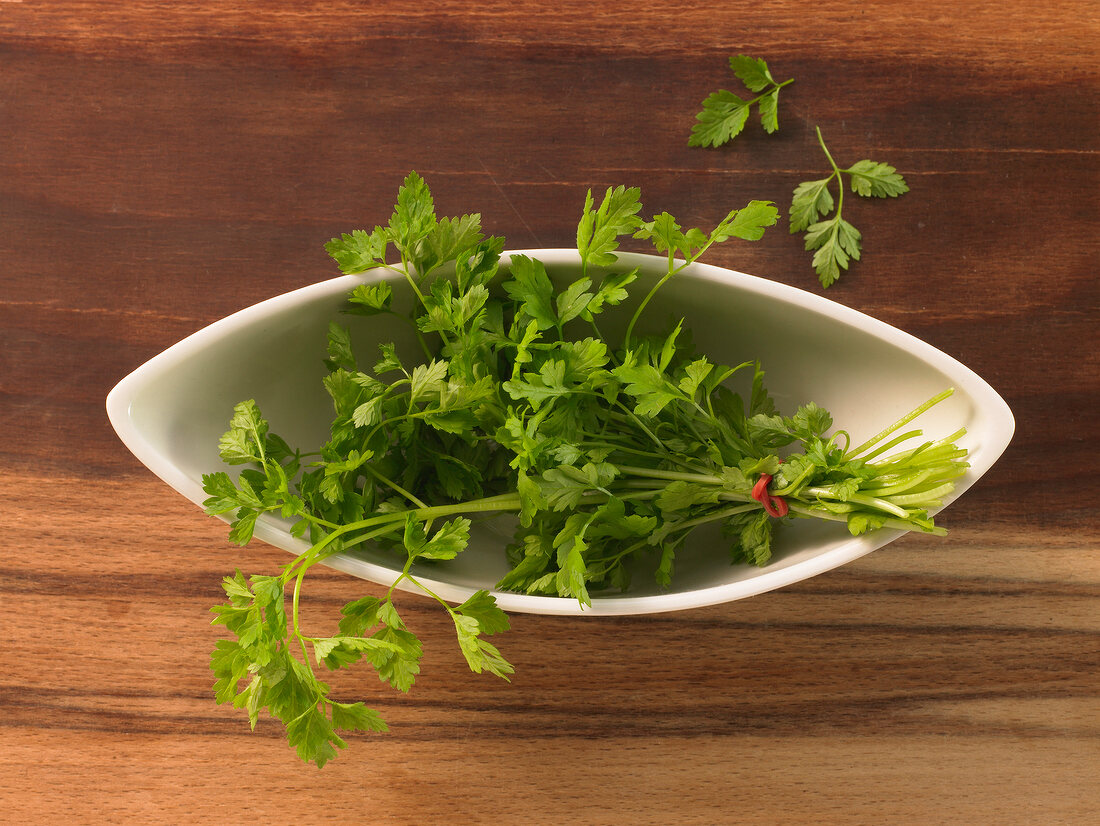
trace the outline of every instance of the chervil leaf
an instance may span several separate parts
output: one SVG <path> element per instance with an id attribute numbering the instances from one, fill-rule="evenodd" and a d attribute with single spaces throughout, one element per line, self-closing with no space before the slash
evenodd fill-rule
<path id="1" fill-rule="evenodd" d="M 603 278 L 595 294 L 581 315 L 584 320 L 591 321 L 593 316 L 603 311 L 605 305 L 616 306 L 628 297 L 628 292 L 625 287 L 637 279 L 638 269 L 636 268 L 624 273 L 610 273 Z"/>
<path id="2" fill-rule="evenodd" d="M 521 500 L 520 523 L 525 527 L 529 527 L 532 523 L 534 517 L 538 512 L 546 507 L 546 503 L 543 497 L 539 485 L 528 476 L 525 471 L 519 470 L 517 476 L 517 492 Z"/>
<path id="3" fill-rule="evenodd" d="M 740 134 L 746 124 L 750 110 L 751 103 L 726 90 L 720 90 L 709 95 L 702 103 L 702 109 L 696 116 L 697 121 L 693 128 L 688 142 L 689 146 L 708 147 L 716 147 L 724 144 Z"/>
<path id="4" fill-rule="evenodd" d="M 232 521 L 229 536 L 230 541 L 243 546 L 248 544 L 251 541 L 259 513 L 258 511 L 246 508 L 242 508 L 238 513 L 237 518 Z"/>
<path id="5" fill-rule="evenodd" d="M 408 630 L 391 599 L 379 604 L 378 613 L 379 622 L 393 629 L 402 630 Z"/>
<path id="6" fill-rule="evenodd" d="M 346 491 L 343 483 L 339 475 L 325 475 L 319 484 L 318 491 L 324 499 L 326 501 L 332 504 L 338 504 L 344 501 Z"/>
<path id="7" fill-rule="evenodd" d="M 730 492 L 736 492 L 740 493 L 748 491 L 752 486 L 749 482 L 744 472 L 738 467 L 723 467 L 720 474 L 723 484 L 723 489 Z"/>
<path id="8" fill-rule="evenodd" d="M 379 349 L 382 357 L 373 369 L 376 374 L 381 375 L 391 371 L 398 370 L 404 372 L 404 368 L 400 359 L 397 355 L 394 343 L 381 343 Z"/>
<path id="9" fill-rule="evenodd" d="M 228 464 L 242 464 L 252 462 L 262 462 L 266 456 L 264 448 L 269 425 L 262 416 L 255 401 L 250 399 L 235 405 L 230 423 L 230 430 L 223 435 L 219 443 L 219 455 Z"/>
<path id="10" fill-rule="evenodd" d="M 373 231 L 369 233 L 363 230 L 356 230 L 349 234 L 344 234 L 338 238 L 334 238 L 325 244 L 325 249 L 334 259 L 344 274 L 356 274 L 377 267 L 385 265 L 386 250 L 389 239 L 389 230 L 376 226 Z"/>
<path id="11" fill-rule="evenodd" d="M 466 547 L 469 539 L 470 520 L 464 517 L 458 517 L 444 523 L 419 549 L 416 555 L 420 558 L 443 560 L 452 559 Z"/>
<path id="12" fill-rule="evenodd" d="M 411 375 L 410 382 L 409 400 L 410 404 L 428 394 L 440 392 L 445 384 L 448 365 L 446 361 L 434 360 L 427 364 L 415 367 Z"/>
<path id="13" fill-rule="evenodd" d="M 657 518 L 636 513 L 627 513 L 624 500 L 612 495 L 606 503 L 596 509 L 591 523 L 586 530 L 586 537 L 594 539 L 607 537 L 617 540 L 645 537 L 652 533 L 657 523 Z"/>
<path id="14" fill-rule="evenodd" d="M 341 609 L 342 617 L 339 624 L 340 634 L 347 636 L 359 636 L 379 622 L 379 610 L 382 602 L 377 598 L 372 596 L 367 596 L 347 604 Z"/>
<path id="15" fill-rule="evenodd" d="M 607 346 L 603 341 L 591 338 L 586 338 L 579 341 L 563 342 L 560 346 L 559 351 L 563 357 L 567 376 L 571 380 L 581 383 L 587 378 L 591 378 L 593 374 L 608 363 L 609 357 Z"/>
<path id="16" fill-rule="evenodd" d="M 572 542 L 559 549 L 558 556 L 559 569 L 556 579 L 558 593 L 563 596 L 571 596 L 577 600 L 581 606 L 591 606 L 591 599 L 586 586 L 587 574 L 587 567 L 583 557 L 583 553 L 587 546 L 580 536 L 575 536 Z"/>
<path id="17" fill-rule="evenodd" d="M 896 197 L 910 190 L 903 177 L 897 173 L 895 167 L 888 164 L 863 159 L 845 170 L 852 177 L 850 182 L 852 191 L 864 197 Z"/>
<path id="18" fill-rule="evenodd" d="M 758 106 L 762 125 L 767 133 L 772 134 L 778 131 L 778 99 L 780 90 L 777 88 L 760 98 Z"/>
<path id="19" fill-rule="evenodd" d="M 422 420 L 431 427 L 442 432 L 457 434 L 467 434 L 479 424 L 475 412 L 470 409 L 453 409 L 445 410 L 441 409 L 437 412 L 427 412 Z"/>
<path id="20" fill-rule="evenodd" d="M 204 511 L 210 515 L 219 515 L 236 510 L 242 506 L 238 490 L 226 472 L 202 475 L 203 489 L 210 497 L 203 502 Z"/>
<path id="21" fill-rule="evenodd" d="M 766 449 L 771 449 L 784 446 L 794 441 L 795 437 L 790 431 L 786 422 L 782 416 L 759 413 L 747 419 L 746 424 L 748 433 L 754 444 Z"/>
<path id="22" fill-rule="evenodd" d="M 753 104 L 758 104 L 763 128 L 770 134 L 778 130 L 778 94 L 780 89 L 794 81 L 776 82 L 771 74 L 765 61 L 745 55 L 736 55 L 729 59 L 730 68 L 752 93 L 759 93 L 755 98 L 744 100 L 731 92 L 723 90 L 713 93 L 704 100 L 688 141 L 690 146 L 719 146 L 733 139 L 743 130 Z"/>
<path id="23" fill-rule="evenodd" d="M 348 309 L 349 313 L 369 316 L 389 311 L 392 299 L 392 289 L 389 283 L 384 281 L 374 283 L 357 285 L 348 296 L 348 301 L 352 306 Z"/>
<path id="24" fill-rule="evenodd" d="M 267 684 L 267 704 L 271 714 L 287 723 L 303 714 L 308 710 L 316 707 L 328 690 L 327 686 L 314 677 L 307 666 L 289 654 L 285 647 L 279 647 L 270 663 L 259 667 L 258 672 Z"/>
<path id="25" fill-rule="evenodd" d="M 640 223 L 637 215 L 641 208 L 639 188 L 614 187 L 608 188 L 598 209 L 593 210 L 594 202 L 591 189 L 587 194 L 581 220 L 577 232 L 577 247 L 581 257 L 583 272 L 590 266 L 610 266 L 618 259 L 613 253 L 618 247 L 618 237 L 633 233 Z"/>
<path id="26" fill-rule="evenodd" d="M 314 655 L 318 664 L 323 663 L 329 668 L 335 670 L 356 663 L 365 653 L 378 651 L 399 652 L 402 647 L 389 641 L 371 637 L 351 636 L 340 636 L 313 640 Z"/>
<path id="27" fill-rule="evenodd" d="M 761 474 L 767 474 L 774 475 L 779 472 L 780 460 L 774 453 L 760 458 L 747 457 L 741 460 L 738 464 L 738 469 L 745 477 L 755 477 Z"/>
<path id="28" fill-rule="evenodd" d="M 760 511 L 755 513 L 745 514 L 740 526 L 738 552 L 734 554 L 735 560 L 748 562 L 760 566 L 765 564 L 771 556 L 772 527 L 770 517 L 764 512 Z"/>
<path id="29" fill-rule="evenodd" d="M 536 411 L 545 402 L 551 399 L 568 395 L 570 391 L 564 384 L 566 365 L 561 359 L 552 359 L 543 363 L 538 374 L 527 372 L 523 374 L 521 379 L 515 379 L 504 382 L 502 388 L 514 399 L 528 401 Z"/>
<path id="30" fill-rule="evenodd" d="M 238 569 L 233 576 L 227 576 L 223 578 L 222 587 L 226 594 L 230 599 L 233 606 L 237 607 L 250 605 L 254 600 L 254 596 L 243 573 Z"/>
<path id="31" fill-rule="evenodd" d="M 420 670 L 420 659 L 422 655 L 422 648 L 419 640 L 409 631 L 387 625 L 374 634 L 373 638 L 392 645 L 364 652 L 375 668 L 381 680 L 404 692 L 408 692 Z"/>
<path id="32" fill-rule="evenodd" d="M 833 209 L 834 201 L 828 187 L 832 177 L 824 179 L 800 183 L 794 190 L 789 219 L 791 234 L 801 231 L 817 221 L 819 216 L 828 214 Z"/>
<path id="33" fill-rule="evenodd" d="M 546 574 L 551 557 L 550 549 L 544 546 L 543 538 L 537 535 L 533 536 L 529 535 L 524 538 L 524 547 L 523 554 L 508 573 L 497 584 L 498 589 L 535 593 L 529 589 L 534 583 L 548 576 L 553 579 L 554 573 Z"/>
<path id="34" fill-rule="evenodd" d="M 745 55 L 737 55 L 729 57 L 729 66 L 734 73 L 751 91 L 759 92 L 775 82 L 768 68 L 766 61 Z"/>
<path id="35" fill-rule="evenodd" d="M 231 702 L 238 694 L 239 682 L 251 676 L 249 670 L 253 660 L 250 654 L 238 641 L 218 640 L 210 656 L 210 667 L 216 678 L 214 689 L 216 702 L 220 704 Z"/>
<path id="36" fill-rule="evenodd" d="M 505 291 L 520 307 L 525 316 L 535 322 L 539 330 L 545 330 L 558 326 L 558 319 L 553 308 L 553 287 L 542 263 L 522 255 L 514 255 L 511 259 L 510 269 L 512 278 L 503 284 Z"/>
<path id="37" fill-rule="evenodd" d="M 357 371 L 356 357 L 353 352 L 349 333 L 347 329 L 334 322 L 329 322 L 327 341 L 328 345 L 327 349 L 328 357 L 325 361 L 326 366 L 331 370 L 344 369 L 350 371 Z"/>
<path id="38" fill-rule="evenodd" d="M 713 485 L 707 485 L 678 480 L 669 483 L 661 492 L 657 499 L 658 506 L 666 518 L 678 511 L 687 511 L 700 504 L 713 504 L 718 502 L 723 490 Z"/>
<path id="39" fill-rule="evenodd" d="M 674 543 L 669 542 L 662 545 L 660 561 L 655 574 L 656 581 L 661 587 L 666 588 L 671 585 L 674 567 L 676 548 Z"/>
<path id="40" fill-rule="evenodd" d="M 480 312 L 489 300 L 489 291 L 484 285 L 476 284 L 468 287 L 454 302 L 454 313 L 459 330 L 464 328 L 477 318 Z"/>
<path id="41" fill-rule="evenodd" d="M 625 385 L 624 391 L 635 399 L 634 412 L 640 416 L 656 416 L 671 402 L 681 397 L 678 388 L 670 383 L 665 375 L 655 367 L 649 364 L 639 365 L 625 363 L 610 372 Z"/>
<path id="42" fill-rule="evenodd" d="M 860 256 L 860 243 L 861 235 L 857 229 L 838 215 L 827 221 L 815 223 L 808 228 L 805 240 L 805 249 L 810 250 L 817 250 L 813 259 L 813 264 L 823 287 L 828 287 L 837 280 L 842 269 L 847 269 L 850 259 L 858 260 Z"/>
<path id="43" fill-rule="evenodd" d="M 847 526 L 850 533 L 854 536 L 858 536 L 881 527 L 885 524 L 885 517 L 863 512 L 852 512 L 847 519 Z"/>
<path id="44" fill-rule="evenodd" d="M 443 263 L 454 260 L 457 255 L 474 247 L 482 240 L 479 214 L 470 214 L 455 218 L 443 217 L 430 229 L 417 250 L 416 265 L 422 277 Z"/>
<path id="45" fill-rule="evenodd" d="M 383 732 L 388 731 L 388 726 L 377 712 L 367 707 L 361 702 L 346 704 L 332 701 L 331 705 L 333 725 L 336 729 L 343 730 Z"/>
<path id="46" fill-rule="evenodd" d="M 373 453 L 370 449 L 365 449 L 361 452 L 357 449 L 351 449 L 345 458 L 324 462 L 325 473 L 329 476 L 356 470 L 373 457 Z"/>
<path id="47" fill-rule="evenodd" d="M 619 472 L 615 466 L 607 463 L 587 463 L 582 467 L 564 465 L 544 471 L 540 486 L 542 494 L 549 508 L 556 511 L 568 510 L 577 506 L 586 492 L 607 487 Z"/>
<path id="48" fill-rule="evenodd" d="M 799 408 L 795 415 L 788 422 L 789 427 L 800 439 L 807 440 L 815 436 L 822 436 L 832 425 L 832 418 L 829 412 L 811 401 Z"/>
<path id="49" fill-rule="evenodd" d="M 823 441 L 820 437 L 815 435 L 805 436 L 800 433 L 800 437 L 803 441 L 806 456 L 819 466 L 823 468 L 831 468 L 843 464 L 843 473 L 850 474 L 855 478 L 863 478 L 858 464 L 850 462 L 843 462 L 843 450 L 832 443 Z"/>
<path id="50" fill-rule="evenodd" d="M 778 219 L 778 210 L 771 201 L 752 200 L 744 208 L 731 211 L 720 223 L 710 235 L 714 242 L 723 242 L 732 237 L 748 240 L 758 240 L 763 236 L 765 228 L 775 225 Z"/>
<path id="51" fill-rule="evenodd" d="M 455 266 L 456 274 L 456 284 L 463 293 L 475 284 L 487 285 L 495 275 L 498 269 L 500 255 L 504 248 L 505 238 L 492 236 L 482 240 L 472 247 L 465 250 L 460 250 Z"/>
<path id="52" fill-rule="evenodd" d="M 860 484 L 860 480 L 853 478 L 849 478 L 839 482 L 820 486 L 822 490 L 827 492 L 831 496 L 842 502 L 846 502 L 859 491 Z"/>
<path id="53" fill-rule="evenodd" d="M 356 382 L 352 372 L 342 367 L 331 366 L 332 372 L 322 378 L 322 383 L 332 400 L 334 409 L 338 417 L 342 418 L 352 412 L 363 396 L 363 389 L 360 384 Z"/>
<path id="54" fill-rule="evenodd" d="M 773 479 L 772 486 L 773 491 L 784 489 L 801 479 L 804 483 L 810 473 L 817 470 L 813 462 L 807 455 L 794 453 L 785 457 Z"/>
<path id="55" fill-rule="evenodd" d="M 507 616 L 498 606 L 494 597 L 485 590 L 479 590 L 454 609 L 456 612 L 473 619 L 477 622 L 480 633 L 489 635 L 509 630 L 510 624 Z"/>
<path id="56" fill-rule="evenodd" d="M 453 294 L 453 285 L 445 279 L 439 279 L 434 282 L 430 291 L 422 300 L 426 314 L 420 316 L 416 324 L 422 332 L 443 332 L 453 334 L 458 333 L 462 326 L 461 313 L 455 302 Z"/>
<path id="57" fill-rule="evenodd" d="M 588 291 L 592 284 L 591 279 L 584 277 L 574 282 L 557 296 L 556 303 L 557 315 L 560 323 L 564 324 L 577 317 L 588 308 L 590 302 L 595 295 Z"/>
<path id="58" fill-rule="evenodd" d="M 432 232 L 436 224 L 433 199 L 426 183 L 416 172 L 410 172 L 399 191 L 397 202 L 389 223 L 390 235 L 399 247 L 409 253 L 413 253 L 417 244 Z"/>
<path id="59" fill-rule="evenodd" d="M 460 648 L 471 670 L 478 674 L 487 671 L 507 680 L 514 671 L 513 666 L 507 662 L 496 647 L 480 637 L 480 625 L 474 617 L 456 613 L 451 615 L 455 625 Z"/>
<path id="60" fill-rule="evenodd" d="M 703 357 L 688 364 L 684 369 L 684 374 L 677 384 L 684 395 L 693 399 L 701 384 L 715 367 Z"/>
<path id="61" fill-rule="evenodd" d="M 654 217 L 651 221 L 643 223 L 635 233 L 635 238 L 643 238 L 651 240 L 658 252 L 674 251 L 687 255 L 684 251 L 687 246 L 687 240 L 680 226 L 672 215 L 666 212 L 662 212 Z"/>
<path id="62" fill-rule="evenodd" d="M 294 747 L 301 759 L 314 762 L 320 769 L 331 759 L 335 757 L 337 748 L 343 748 L 347 745 L 335 732 L 331 723 L 324 713 L 316 707 L 311 707 L 302 714 L 288 721 L 286 727 L 289 744 Z"/>
<path id="63" fill-rule="evenodd" d="M 414 513 L 406 514 L 404 531 L 402 543 L 410 556 L 417 556 L 422 548 L 427 544 L 427 535 L 424 523 L 417 519 Z"/>
<path id="64" fill-rule="evenodd" d="M 352 415 L 352 420 L 356 427 L 363 428 L 370 427 L 378 423 L 382 417 L 382 408 L 384 401 L 384 397 L 378 396 L 356 406 Z"/>
<path id="65" fill-rule="evenodd" d="M 484 477 L 479 469 L 450 454 L 435 453 L 432 458 L 433 467 L 440 486 L 449 498 L 457 501 L 480 497 L 482 490 L 481 483 Z M 434 416 L 426 419 L 435 426 L 439 423 Z M 476 426 L 476 422 L 471 422 L 466 429 Z"/>

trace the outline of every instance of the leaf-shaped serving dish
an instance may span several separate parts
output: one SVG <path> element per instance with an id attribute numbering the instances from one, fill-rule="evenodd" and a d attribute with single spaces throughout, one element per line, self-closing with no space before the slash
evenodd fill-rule
<path id="1" fill-rule="evenodd" d="M 768 389 L 782 412 L 789 414 L 809 400 L 831 411 L 835 423 L 859 443 L 947 387 L 957 391 L 914 423 L 933 439 L 967 428 L 958 444 L 969 451 L 970 468 L 949 499 L 956 499 L 983 475 L 1007 447 L 1015 426 L 1009 407 L 987 383 L 958 361 L 907 333 L 817 295 L 760 278 L 709 265 L 693 264 L 667 284 L 647 313 L 654 318 L 684 317 L 699 350 L 715 362 L 729 364 L 760 358 L 766 371 Z M 120 382 L 106 399 L 109 418 L 122 441 L 151 471 L 197 505 L 205 499 L 201 475 L 224 469 L 216 448 L 236 403 L 253 397 L 273 428 L 293 446 L 310 452 L 327 439 L 333 409 L 321 382 L 328 324 L 333 319 L 350 326 L 365 363 L 371 363 L 378 343 L 395 342 L 410 355 L 415 353 L 411 330 L 392 317 L 340 317 L 347 293 L 355 284 L 387 277 L 378 272 L 332 279 L 261 302 L 208 326 L 150 360 Z M 639 571 L 629 592 L 595 594 L 588 615 L 653 613 L 717 604 L 781 587 L 835 568 L 887 544 L 902 533 L 890 528 L 853 538 L 842 524 L 800 519 L 776 533 L 773 560 L 763 568 L 731 564 L 721 536 L 699 532 L 677 556 L 675 577 L 669 590 L 658 589 L 651 576 Z M 504 610 L 569 616 L 582 613 L 576 600 L 495 591 L 494 585 L 508 569 L 504 551 L 510 532 L 507 518 L 477 526 L 469 548 L 455 560 L 414 570 L 419 581 L 445 599 L 461 602 L 479 587 L 491 590 Z M 388 587 L 401 571 L 403 558 L 374 547 L 333 555 L 327 565 Z M 276 518 L 261 517 L 254 536 L 296 555 L 309 547 Z M 574 275 L 580 261 L 575 250 L 528 250 L 523 253 L 542 261 L 553 278 Z M 665 258 L 621 253 L 617 268 L 640 267 L 642 284 L 667 272 Z"/>

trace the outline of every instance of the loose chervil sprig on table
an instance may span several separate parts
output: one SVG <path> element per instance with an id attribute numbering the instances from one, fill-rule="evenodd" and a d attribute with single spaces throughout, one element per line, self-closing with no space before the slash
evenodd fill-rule
<path id="1" fill-rule="evenodd" d="M 818 141 L 832 169 L 827 178 L 800 183 L 794 190 L 790 212 L 790 233 L 805 231 L 805 249 L 815 251 L 812 263 L 823 287 L 830 287 L 839 277 L 840 271 L 847 269 L 851 260 L 860 260 L 862 246 L 862 235 L 853 225 L 842 217 L 845 185 L 843 178 L 847 175 L 852 192 L 862 197 L 895 198 L 910 190 L 905 180 L 890 164 L 869 160 L 862 160 L 845 169 L 839 168 L 825 144 L 820 128 L 815 128 Z M 837 195 L 835 202 L 829 187 L 835 178 L 837 182 Z M 834 208 L 835 203 L 835 216 L 825 218 Z"/>
<path id="2" fill-rule="evenodd" d="M 501 268 L 503 239 L 481 235 L 479 215 L 437 219 L 428 186 L 415 172 L 406 178 L 388 225 L 335 238 L 326 246 L 345 273 L 384 268 L 396 273 L 416 299 L 410 315 L 395 310 L 389 281 L 358 285 L 349 295 L 348 311 L 365 315 L 396 314 L 414 327 L 424 361 L 408 365 L 389 342 L 380 346 L 377 364 L 360 365 L 347 328 L 330 324 L 324 386 L 335 409 L 328 442 L 306 455 L 275 435 L 253 400 L 238 403 L 219 449 L 224 462 L 243 467 L 235 479 L 223 470 L 204 476 L 207 512 L 231 519 L 230 539 L 247 544 L 260 515 L 280 516 L 312 544 L 274 576 L 226 577 L 227 603 L 215 608 L 216 620 L 236 637 L 218 641 L 211 658 L 217 700 L 245 708 L 254 727 L 263 709 L 285 724 L 288 740 L 302 758 L 321 766 L 346 744 L 339 731 L 384 731 L 381 717 L 363 703 L 335 700 L 319 669 L 340 669 L 366 659 L 384 682 L 408 692 L 420 670 L 421 643 L 392 602 L 395 586 L 405 582 L 435 599 L 453 620 L 460 649 L 472 670 L 508 678 L 514 669 L 487 637 L 508 629 L 508 619 L 485 589 L 455 607 L 430 591 L 413 571 L 425 564 L 444 565 L 467 548 L 472 517 L 513 512 L 519 524 L 506 552 L 511 568 L 497 588 L 574 599 L 586 607 L 604 590 L 629 588 L 632 569 L 648 567 L 659 584 L 671 584 L 677 552 L 697 526 L 717 522 L 729 538 L 732 563 L 767 564 L 775 525 L 800 517 L 843 521 L 854 535 L 885 526 L 942 534 L 929 515 L 966 467 L 956 435 L 906 448 L 921 432 L 897 430 L 951 392 L 938 395 L 868 442 L 852 449 L 827 412 L 809 402 L 790 416 L 780 415 L 765 388 L 763 367 L 755 360 L 723 366 L 694 351 L 683 321 L 659 335 L 639 335 L 638 321 L 658 290 L 716 243 L 758 239 L 778 218 L 774 205 L 757 200 L 729 212 L 711 232 L 683 228 L 666 212 L 643 221 L 638 189 L 609 188 L 598 207 L 589 192 L 578 228 L 579 268 L 571 282 L 555 285 L 538 259 L 516 254 Z M 299 602 L 307 572 L 331 556 L 369 542 L 391 549 L 403 566 L 385 595 L 348 602 L 335 634 L 308 631 Z M 599 330 L 603 316 L 619 310 L 639 272 L 617 264 L 618 242 L 628 235 L 648 242 L 667 259 L 667 272 L 645 294 L 625 326 L 623 341 L 608 341 Z M 742 375 L 749 390 L 744 399 L 726 384 Z"/>
<path id="3" fill-rule="evenodd" d="M 848 176 L 852 192 L 863 197 L 894 198 L 910 190 L 905 180 L 890 164 L 864 159 L 843 170 L 837 165 L 825 144 L 820 128 L 815 127 L 818 141 L 832 169 L 827 178 L 800 183 L 794 190 L 790 212 L 790 234 L 805 231 L 805 250 L 814 252 L 812 263 L 823 289 L 830 287 L 853 260 L 859 260 L 862 253 L 862 234 L 843 217 L 844 177 Z M 793 78 L 781 83 L 774 80 L 765 60 L 744 55 L 729 57 L 729 66 L 750 90 L 759 94 L 751 100 L 745 100 L 726 90 L 715 92 L 706 98 L 693 126 L 688 142 L 689 146 L 717 147 L 728 143 L 743 131 L 753 104 L 758 104 L 762 125 L 769 135 L 778 131 L 778 97 L 781 89 L 791 83 Z M 837 182 L 837 195 L 835 200 L 829 187 L 835 178 Z M 835 206 L 837 212 L 830 218 L 826 218 Z"/>
<path id="4" fill-rule="evenodd" d="M 747 100 L 727 90 L 720 90 L 711 94 L 704 100 L 688 141 L 688 146 L 716 147 L 731 141 L 742 132 L 746 124 L 753 105 L 757 105 L 762 126 L 769 135 L 778 131 L 778 107 L 779 93 L 782 88 L 794 82 L 793 78 L 782 82 L 775 81 L 765 60 L 741 54 L 729 57 L 729 68 L 755 96 Z"/>

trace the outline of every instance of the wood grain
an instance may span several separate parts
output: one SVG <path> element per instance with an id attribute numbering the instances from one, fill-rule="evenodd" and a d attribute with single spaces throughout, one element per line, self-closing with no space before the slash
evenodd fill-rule
<path id="1" fill-rule="evenodd" d="M 4 549 L 0 562 L 0 822 L 199 823 L 228 817 L 282 823 L 1092 823 L 1100 806 L 1100 534 L 1098 473 L 1097 220 L 1100 29 L 1092 2 L 858 3 L 446 3 L 24 2 L 0 2 L 0 406 Z M 579 621 L 517 615 L 504 646 L 518 670 L 511 685 L 467 673 L 440 612 L 410 596 L 402 606 L 426 647 L 423 676 L 409 696 L 395 696 L 368 674 L 339 675 L 338 690 L 368 698 L 392 723 L 390 735 L 359 738 L 322 772 L 300 764 L 267 721 L 252 734 L 238 713 L 213 705 L 206 659 L 215 636 L 207 614 L 226 572 L 273 572 L 285 555 L 266 546 L 230 547 L 222 528 L 151 476 L 121 446 L 107 424 L 102 399 L 121 376 L 187 334 L 237 309 L 334 273 L 321 245 L 337 232 L 385 221 L 399 179 L 412 167 L 427 176 L 442 212 L 481 210 L 485 225 L 517 247 L 570 245 L 585 188 L 640 184 L 647 204 L 703 226 L 753 196 L 783 203 L 796 183 L 823 172 L 814 125 L 842 164 L 870 156 L 897 165 L 913 188 L 896 202 L 851 204 L 866 254 L 827 295 L 916 334 L 971 366 L 1005 396 L 1018 419 L 1014 444 L 981 483 L 945 513 L 947 540 L 907 537 L 846 568 L 741 603 L 662 616 Z M 733 86 L 724 59 L 737 51 L 761 55 L 794 84 L 786 89 L 777 136 L 750 127 L 734 145 L 710 152 L 685 146 L 695 110 L 710 90 Z M 800 240 L 779 229 L 758 244 L 720 250 L 712 261 L 806 289 L 819 290 Z M 373 586 L 325 571 L 306 595 L 318 623 Z"/>

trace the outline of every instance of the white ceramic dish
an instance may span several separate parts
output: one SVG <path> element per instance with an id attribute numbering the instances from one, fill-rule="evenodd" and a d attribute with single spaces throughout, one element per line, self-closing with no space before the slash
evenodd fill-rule
<path id="1" fill-rule="evenodd" d="M 811 399 L 832 412 L 836 426 L 848 430 L 855 445 L 948 386 L 956 393 L 915 422 L 930 437 L 945 436 L 965 425 L 970 468 L 951 498 L 961 495 L 990 468 L 1009 443 L 1015 426 L 1009 407 L 989 385 L 961 363 L 907 333 L 817 295 L 753 276 L 696 263 L 665 285 L 646 315 L 662 322 L 671 316 L 686 317 L 699 350 L 721 364 L 761 358 L 771 393 L 784 413 Z M 355 284 L 384 277 L 376 273 L 335 278 L 261 302 L 208 326 L 150 360 L 120 382 L 106 399 L 109 418 L 122 441 L 152 472 L 197 505 L 204 500 L 201 475 L 223 468 L 216 449 L 235 403 L 253 397 L 276 433 L 307 451 L 325 441 L 332 407 L 321 385 L 327 324 L 338 317 L 347 293 Z M 673 587 L 662 592 L 639 572 L 629 593 L 598 595 L 585 615 L 617 615 L 662 612 L 716 604 L 754 595 L 817 575 L 869 553 L 902 534 L 892 529 L 852 538 L 842 524 L 798 520 L 777 533 L 773 559 L 766 567 L 730 566 L 725 546 L 715 534 L 701 534 L 678 555 Z M 448 600 L 461 601 L 479 587 L 491 589 L 507 569 L 503 551 L 508 530 L 489 526 L 476 533 L 469 549 L 452 562 L 417 570 L 425 585 Z M 378 342 L 397 341 L 400 350 L 411 345 L 409 329 L 390 318 L 344 316 L 366 364 L 372 364 Z M 397 556 L 369 548 L 334 556 L 327 565 L 388 587 L 402 567 Z M 509 611 L 567 615 L 582 613 L 573 599 L 494 592 L 500 606 Z M 279 520 L 263 518 L 255 537 L 294 554 L 307 549 Z M 544 262 L 552 276 L 566 276 L 579 260 L 574 250 L 524 250 Z M 664 258 L 622 253 L 617 267 L 641 267 L 643 282 L 664 272 Z M 227 570 L 235 564 L 227 552 Z"/>

